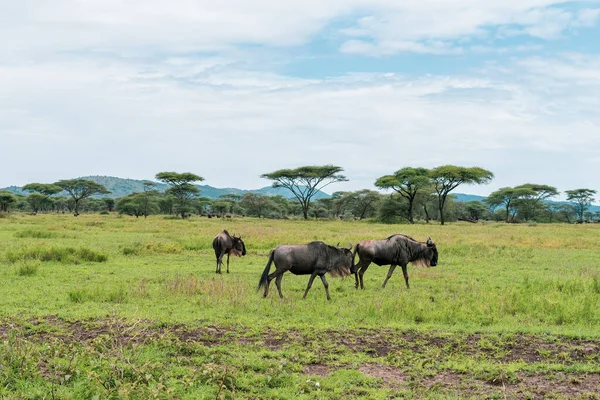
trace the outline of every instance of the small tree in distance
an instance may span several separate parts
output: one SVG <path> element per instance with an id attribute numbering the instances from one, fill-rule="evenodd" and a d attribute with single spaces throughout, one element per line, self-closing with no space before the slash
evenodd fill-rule
<path id="1" fill-rule="evenodd" d="M 444 207 L 448 194 L 462 184 L 484 184 L 489 182 L 494 176 L 492 172 L 478 167 L 463 167 L 451 165 L 447 165 L 434 168 L 431 172 L 431 177 L 435 191 L 438 196 L 438 206 L 441 225 L 444 225 Z"/>
<path id="2" fill-rule="evenodd" d="M 174 196 L 176 200 L 175 204 L 177 213 L 183 218 L 185 218 L 187 213 L 193 211 L 189 201 L 194 197 L 198 195 L 200 191 L 197 187 L 193 185 L 193 182 L 203 181 L 205 179 L 200 176 L 192 173 L 161 172 L 156 175 L 156 179 L 172 186 L 165 192 Z"/>
<path id="3" fill-rule="evenodd" d="M 81 200 L 97 194 L 107 194 L 111 192 L 104 187 L 104 186 L 89 180 L 79 179 L 73 179 L 69 180 L 62 180 L 53 184 L 61 188 L 69 194 L 73 200 L 74 203 L 73 212 L 75 216 L 79 216 L 79 205 Z"/>
<path id="4" fill-rule="evenodd" d="M 571 201 L 575 203 L 574 206 L 576 210 L 579 220 L 584 220 L 584 214 L 587 209 L 591 204 L 594 199 L 594 195 L 598 192 L 596 190 L 588 189 L 577 189 L 575 190 L 568 190 L 565 192 L 567 195 L 567 201 Z"/>
<path id="5" fill-rule="evenodd" d="M 508 223 L 513 220 L 518 209 L 517 206 L 519 199 L 525 196 L 528 196 L 534 192 L 529 188 L 517 188 L 505 187 L 491 193 L 485 201 L 489 206 L 494 207 L 504 206 L 506 212 L 505 217 L 505 222 Z"/>
<path id="6" fill-rule="evenodd" d="M 430 186 L 429 170 L 422 168 L 414 168 L 408 167 L 397 171 L 392 175 L 388 175 L 381 177 L 375 182 L 375 186 L 381 189 L 392 189 L 408 201 L 408 205 L 407 216 L 410 223 L 414 225 L 413 210 L 413 206 L 419 192 Z"/>
<path id="7" fill-rule="evenodd" d="M 36 214 L 45 202 L 48 202 L 49 196 L 53 195 L 62 191 L 63 189 L 57 185 L 51 184 L 32 183 L 24 186 L 22 189 L 31 193 L 28 197 L 27 200 L 31 207 L 34 214 Z"/>
<path id="8" fill-rule="evenodd" d="M 346 177 L 340 174 L 344 169 L 340 167 L 331 165 L 323 166 L 305 166 L 294 169 L 283 169 L 261 175 L 260 177 L 274 181 L 272 185 L 275 188 L 285 188 L 291 191 L 299 202 L 301 206 L 304 219 L 308 220 L 308 212 L 312 199 L 318 191 L 333 183 L 339 182 L 348 181 Z"/>

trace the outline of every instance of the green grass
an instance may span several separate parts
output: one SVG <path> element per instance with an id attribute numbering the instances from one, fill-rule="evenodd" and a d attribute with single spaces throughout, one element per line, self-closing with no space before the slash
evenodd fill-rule
<path id="1" fill-rule="evenodd" d="M 341 221 L 280 221 L 239 218 L 228 221 L 199 218 L 184 221 L 157 217 L 142 219 L 104 215 L 11 215 L 0 220 L 0 334 L 6 333 L 0 364 L 10 366 L 0 370 L 0 397 L 34 397 L 53 392 L 56 398 L 152 398 L 290 398 L 372 398 L 407 397 L 454 398 L 512 395 L 510 390 L 539 395 L 544 385 L 534 379 L 550 379 L 555 387 L 571 388 L 570 379 L 580 380 L 579 388 L 593 388 L 588 375 L 600 373 L 600 360 L 592 355 L 584 358 L 600 339 L 600 278 L 599 255 L 600 225 L 508 225 L 504 224 L 386 225 Z M 365 276 L 365 290 L 355 290 L 354 279 L 329 279 L 332 301 L 328 302 L 321 284 L 317 279 L 305 301 L 301 298 L 309 277 L 286 274 L 283 280 L 284 299 L 280 300 L 273 285 L 266 300 L 255 290 L 271 249 L 280 244 L 293 244 L 321 240 L 332 244 L 386 237 L 393 233 L 405 233 L 423 241 L 430 235 L 438 245 L 439 265 L 431 269 L 409 266 L 411 289 L 406 290 L 401 271 L 397 270 L 385 289 L 380 289 L 388 268 L 371 265 Z M 249 254 L 230 260 L 230 274 L 216 275 L 212 239 L 224 228 L 243 237 Z M 178 330 L 203 334 L 188 341 Z M 556 396 L 574 397 L 573 393 L 557 390 Z M 51 346 L 58 355 L 50 356 L 46 347 Z M 204 340 L 216 331 L 216 341 Z M 514 355 L 528 354 L 524 362 Z M 74 325 L 79 335 L 72 339 Z"/>

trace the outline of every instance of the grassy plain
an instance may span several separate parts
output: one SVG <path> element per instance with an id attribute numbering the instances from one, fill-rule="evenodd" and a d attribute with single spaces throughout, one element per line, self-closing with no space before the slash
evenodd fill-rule
<path id="1" fill-rule="evenodd" d="M 279 221 L 242 218 L 230 220 L 195 218 L 184 221 L 158 217 L 139 219 L 109 215 L 2 215 L 0 221 L 0 398 L 312 398 L 589 398 L 598 398 L 600 378 L 600 225 L 508 225 L 495 223 L 435 225 L 390 225 L 337 221 Z M 332 244 L 386 237 L 393 233 L 405 233 L 423 241 L 430 235 L 438 244 L 439 262 L 436 268 L 409 267 L 411 290 L 406 289 L 399 270 L 384 289 L 380 289 L 388 267 L 371 266 L 365 276 L 366 291 L 356 291 L 353 278 L 329 279 L 332 302 L 327 302 L 321 282 L 316 280 L 306 300 L 300 300 L 309 277 L 284 275 L 282 301 L 272 289 L 267 300 L 255 291 L 270 250 L 277 245 L 322 240 Z M 245 258 L 231 258 L 230 274 L 216 275 L 212 238 L 224 228 L 243 236 L 248 252 Z"/>

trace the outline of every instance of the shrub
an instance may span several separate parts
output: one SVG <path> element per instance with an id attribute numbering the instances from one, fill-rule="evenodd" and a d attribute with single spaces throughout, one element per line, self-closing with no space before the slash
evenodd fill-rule
<path id="1" fill-rule="evenodd" d="M 31 276 L 36 274 L 38 270 L 40 265 L 40 261 L 27 261 L 20 264 L 19 265 L 17 269 L 17 274 L 20 276 Z"/>
<path id="2" fill-rule="evenodd" d="M 95 262 L 105 262 L 109 259 L 107 255 L 85 247 L 76 248 L 70 247 L 43 247 L 24 248 L 13 250 L 6 251 L 6 257 L 9 262 L 14 263 L 19 261 L 34 260 L 38 260 L 42 262 L 49 262 L 53 261 L 68 264 L 77 264 L 82 261 Z"/>
<path id="3" fill-rule="evenodd" d="M 33 238 L 46 239 L 58 237 L 58 234 L 55 232 L 47 231 L 43 231 L 28 229 L 26 230 L 20 231 L 15 233 L 14 236 L 18 238 Z"/>

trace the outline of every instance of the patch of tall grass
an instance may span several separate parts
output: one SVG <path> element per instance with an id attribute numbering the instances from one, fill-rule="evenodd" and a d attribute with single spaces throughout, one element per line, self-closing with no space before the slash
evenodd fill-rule
<path id="1" fill-rule="evenodd" d="M 27 238 L 44 239 L 48 239 L 55 238 L 59 237 L 59 234 L 55 232 L 29 229 L 15 232 L 14 236 L 18 238 Z"/>
<path id="2" fill-rule="evenodd" d="M 66 247 L 44 246 L 31 247 L 21 248 L 6 251 L 5 256 L 8 261 L 12 263 L 29 260 L 38 260 L 42 262 L 57 262 L 65 264 L 77 264 L 83 262 L 105 262 L 109 259 L 107 255 L 86 247 Z"/>
<path id="3" fill-rule="evenodd" d="M 104 303 L 120 304 L 127 303 L 129 298 L 129 292 L 123 285 L 116 288 L 104 288 L 100 287 L 90 288 L 80 288 L 74 289 L 68 292 L 68 297 L 71 302 L 74 303 L 97 302 Z"/>

